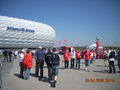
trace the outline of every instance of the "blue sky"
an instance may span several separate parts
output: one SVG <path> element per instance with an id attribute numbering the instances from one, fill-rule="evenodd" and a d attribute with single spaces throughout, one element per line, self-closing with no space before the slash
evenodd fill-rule
<path id="1" fill-rule="evenodd" d="M 60 40 L 61 40 L 63 46 L 64 44 L 64 39 L 65 39 L 69 40 L 67 44 L 71 46 L 86 46 L 95 43 L 96 39 L 96 37 L 99 37 L 102 45 L 104 46 L 109 45 L 115 45 L 120 46 L 120 0 L 0 0 L 0 15 L 6 16 L 13 17 L 30 20 L 39 22 L 47 24 L 53 27 L 56 32 L 56 46 L 58 46 L 57 41 Z"/>

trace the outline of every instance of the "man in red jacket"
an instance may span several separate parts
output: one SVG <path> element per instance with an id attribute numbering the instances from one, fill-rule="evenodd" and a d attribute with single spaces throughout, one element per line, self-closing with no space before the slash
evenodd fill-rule
<path id="1" fill-rule="evenodd" d="M 85 62 L 86 71 L 90 72 L 89 71 L 89 67 L 91 58 L 91 54 L 88 48 L 87 48 L 84 54 Z"/>
<path id="2" fill-rule="evenodd" d="M 70 54 L 68 50 L 67 49 L 63 55 L 64 59 L 65 69 L 69 67 Z"/>
<path id="3" fill-rule="evenodd" d="M 77 50 L 76 55 L 76 69 L 80 69 L 80 60 L 82 56 L 82 54 L 80 50 L 81 49 Z"/>
<path id="4" fill-rule="evenodd" d="M 23 63 L 24 70 L 23 74 L 23 78 L 26 80 L 28 80 L 30 76 L 30 70 L 32 67 L 32 55 L 31 57 L 30 52 L 31 51 L 27 50 L 25 56 L 24 54 Z"/>

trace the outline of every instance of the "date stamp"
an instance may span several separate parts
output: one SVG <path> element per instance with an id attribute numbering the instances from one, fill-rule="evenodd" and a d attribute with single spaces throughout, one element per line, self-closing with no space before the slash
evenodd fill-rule
<path id="1" fill-rule="evenodd" d="M 107 83 L 111 83 L 109 82 L 114 83 L 118 81 L 114 78 L 86 78 L 85 81 L 87 83 L 102 83 L 106 82 Z"/>

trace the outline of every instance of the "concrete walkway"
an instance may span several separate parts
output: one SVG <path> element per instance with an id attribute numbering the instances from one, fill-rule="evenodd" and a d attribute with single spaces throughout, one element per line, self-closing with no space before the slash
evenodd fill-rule
<path id="1" fill-rule="evenodd" d="M 31 73 L 30 80 L 24 80 L 20 78 L 18 78 L 19 74 L 19 64 L 17 60 L 14 60 L 13 64 L 9 63 L 5 64 L 7 65 L 12 64 L 10 65 L 11 67 L 10 72 L 5 75 L 3 79 L 3 90 L 54 90 L 52 89 L 57 90 L 120 90 L 120 73 L 113 74 L 109 74 L 108 72 L 109 68 L 104 66 L 103 60 L 98 59 L 95 63 L 90 65 L 90 72 L 85 71 L 84 60 L 82 59 L 81 69 L 80 70 L 70 69 L 64 69 L 64 64 L 61 60 L 61 64 L 59 74 L 59 79 L 57 83 L 56 88 L 54 88 L 50 87 L 50 84 L 47 80 L 47 68 L 44 69 L 44 75 L 45 79 L 43 81 L 39 80 L 39 78 L 34 77 L 35 68 L 35 64 L 34 63 L 32 70 L 31 68 Z M 116 64 L 116 69 L 118 72 L 118 68 Z M 101 81 L 99 80 L 102 79 Z M 61 58 L 62 60 L 62 57 Z M 91 80 L 93 81 L 90 81 Z"/>

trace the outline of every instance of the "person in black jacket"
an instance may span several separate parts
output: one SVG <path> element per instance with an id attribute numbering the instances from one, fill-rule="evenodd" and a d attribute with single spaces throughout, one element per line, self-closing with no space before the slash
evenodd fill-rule
<path id="1" fill-rule="evenodd" d="M 9 62 L 12 62 L 12 51 L 10 49 L 8 50 Z"/>
<path id="2" fill-rule="evenodd" d="M 119 70 L 118 73 L 120 73 L 120 48 L 117 53 L 117 56 L 116 57 L 118 61 L 118 66 Z"/>
<path id="3" fill-rule="evenodd" d="M 48 79 L 51 80 L 52 74 L 52 66 L 51 68 L 52 59 L 51 61 L 52 53 L 51 48 L 48 48 L 48 51 L 45 55 L 45 61 L 47 65 L 48 71 Z"/>
<path id="4" fill-rule="evenodd" d="M 52 68 L 52 77 L 51 84 L 52 82 L 51 86 L 53 87 L 57 86 L 56 85 L 56 84 L 58 77 L 59 66 L 60 62 L 59 64 L 60 60 L 58 53 L 56 52 L 56 48 L 53 48 L 53 52 L 51 60 L 52 60 L 52 64 L 51 62 Z M 53 86 L 52 85 L 53 83 Z"/>
<path id="5" fill-rule="evenodd" d="M 109 71 L 110 69 L 109 73 L 112 73 L 112 69 L 113 69 L 113 73 L 116 73 L 115 64 L 114 66 L 115 58 L 115 51 L 112 50 L 109 55 Z"/>
<path id="6" fill-rule="evenodd" d="M 3 51 L 4 58 L 4 62 L 7 60 L 8 63 L 8 50 L 7 49 Z"/>

